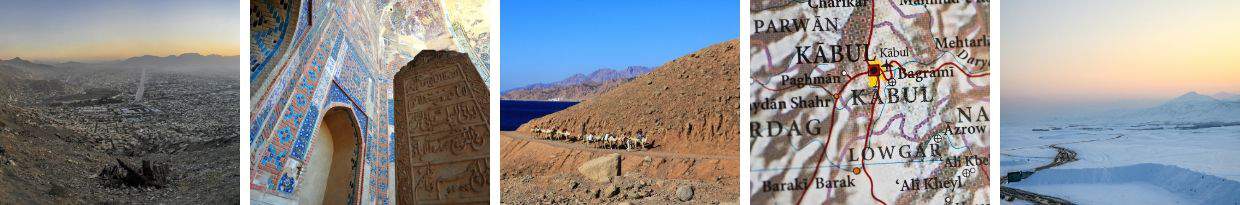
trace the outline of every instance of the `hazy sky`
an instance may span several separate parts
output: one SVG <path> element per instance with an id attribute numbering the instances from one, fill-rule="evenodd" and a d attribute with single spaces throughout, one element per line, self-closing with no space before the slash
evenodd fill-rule
<path id="1" fill-rule="evenodd" d="M 133 0 L 111 1 L 79 0 L 62 1 L 30 0 L 4 1 L 0 9 L 0 58 L 7 59 L 14 57 L 42 61 L 100 61 L 121 59 L 149 54 L 160 56 L 194 52 L 205 54 L 236 55 L 240 54 L 239 41 L 239 2 L 235 0 Z"/>
<path id="2" fill-rule="evenodd" d="M 619 69 L 629 66 L 659 66 L 666 62 L 716 43 L 739 37 L 739 3 L 734 1 L 659 0 L 609 1 L 556 0 L 542 1 L 502 0 L 501 5 L 501 89 L 505 90 L 538 82 L 550 82 L 565 78 L 576 73 L 586 73 L 601 68 Z"/>
<path id="3" fill-rule="evenodd" d="M 1005 1 L 1002 8 L 1002 66 L 1002 100 L 1004 120 L 1055 115 L 1071 111 L 1094 111 L 1130 108 L 1148 107 L 1191 91 L 1208 95 L 1223 91 L 1240 93 L 1240 20 L 1240 1 L 1223 0 L 1213 1 L 1189 1 L 1167 0 L 1158 1 L 1041 0 L 1037 1 Z"/>

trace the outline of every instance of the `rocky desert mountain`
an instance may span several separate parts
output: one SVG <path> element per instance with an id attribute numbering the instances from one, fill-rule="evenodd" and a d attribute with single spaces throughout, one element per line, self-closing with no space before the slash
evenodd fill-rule
<path id="1" fill-rule="evenodd" d="M 669 62 L 647 73 L 563 110 L 531 121 L 514 131 L 501 133 L 501 182 L 504 203 L 525 204 L 543 203 L 562 204 L 675 204 L 680 203 L 703 204 L 734 203 L 738 197 L 739 100 L 738 85 L 739 60 L 738 41 L 732 40 L 713 45 Z M 575 135 L 586 133 L 603 134 L 607 133 L 620 134 L 643 131 L 653 140 L 654 148 L 635 150 L 598 148 L 596 144 L 545 139 L 527 131 L 534 127 L 567 130 Z"/>
<path id="2" fill-rule="evenodd" d="M 642 131 L 652 138 L 658 146 L 655 151 L 695 154 L 735 156 L 738 152 L 739 139 L 738 47 L 736 39 L 711 46 L 673 60 L 644 75 L 640 76 L 609 91 L 559 112 L 535 119 L 523 125 L 519 130 L 528 130 L 534 127 L 566 129 L 574 133 L 609 133 L 620 134 Z"/>
<path id="3" fill-rule="evenodd" d="M 582 101 L 611 90 L 622 84 L 626 83 L 643 74 L 650 72 L 652 68 L 641 66 L 630 66 L 621 70 L 605 68 L 597 70 L 589 74 L 577 74 L 562 80 L 550 83 L 539 83 L 507 90 L 501 96 L 502 99 L 509 100 L 546 100 L 569 101 Z"/>

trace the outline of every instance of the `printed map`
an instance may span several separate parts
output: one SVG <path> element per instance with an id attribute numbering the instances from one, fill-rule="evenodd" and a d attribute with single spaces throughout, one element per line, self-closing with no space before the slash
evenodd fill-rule
<path id="1" fill-rule="evenodd" d="M 988 204 L 990 133 L 990 22 L 989 1 L 837 0 L 752 0 L 750 25 L 751 111 L 751 199 L 754 204 Z"/>

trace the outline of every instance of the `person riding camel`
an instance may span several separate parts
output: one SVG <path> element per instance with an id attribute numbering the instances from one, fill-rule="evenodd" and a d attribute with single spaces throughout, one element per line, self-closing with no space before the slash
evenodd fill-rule
<path id="1" fill-rule="evenodd" d="M 610 135 L 607 139 L 605 143 L 603 148 L 610 149 L 612 149 L 615 145 L 615 143 L 618 137 L 618 135 Z"/>
<path id="2" fill-rule="evenodd" d="M 555 140 L 557 135 L 558 135 L 558 129 L 551 129 L 548 136 L 548 140 Z"/>
<path id="3" fill-rule="evenodd" d="M 630 146 L 631 140 L 631 133 L 626 133 L 620 142 L 623 149 L 624 149 L 627 151 L 632 147 Z"/>
<path id="4" fill-rule="evenodd" d="M 600 148 L 606 148 L 609 142 L 614 136 L 612 133 L 606 133 L 600 140 Z"/>
<path id="5" fill-rule="evenodd" d="M 637 144 L 639 149 L 646 149 L 647 147 L 647 139 L 644 132 L 640 130 L 637 133 Z"/>
<path id="6" fill-rule="evenodd" d="M 557 140 L 563 141 L 567 139 L 567 130 L 565 129 L 560 129 L 557 133 Z"/>
<path id="7" fill-rule="evenodd" d="M 547 139 L 550 140 L 554 140 L 558 134 L 558 129 L 553 129 L 555 128 L 548 130 L 548 134 Z"/>

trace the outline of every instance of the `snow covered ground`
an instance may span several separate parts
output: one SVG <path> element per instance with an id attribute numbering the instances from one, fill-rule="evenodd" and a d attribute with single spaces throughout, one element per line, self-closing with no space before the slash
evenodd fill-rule
<path id="1" fill-rule="evenodd" d="M 1126 126 L 1115 126 L 1060 125 L 1031 127 L 1025 126 L 1005 126 L 1001 134 L 1002 152 L 1001 173 L 1026 170 L 1049 163 L 1057 151 L 1046 146 L 1056 144 L 1077 151 L 1077 161 L 1036 173 L 1024 181 L 1006 184 L 1011 187 L 1046 195 L 1058 197 L 1084 204 L 1218 204 L 1209 202 L 1240 202 L 1240 126 L 1230 126 L 1187 130 L 1173 129 L 1143 130 L 1149 128 Z M 1221 193 L 1221 195 L 1203 195 L 1199 193 Z M 1043 128 L 1048 131 L 1032 131 Z"/>
<path id="2" fill-rule="evenodd" d="M 1184 101 L 1183 97 L 1160 107 L 1124 113 L 1118 119 L 1102 116 L 1078 120 L 1049 120 L 1041 124 L 1019 125 L 1004 124 L 1001 133 L 1001 158 L 1000 173 L 1031 170 L 1048 163 L 1055 157 L 1057 151 L 1047 146 L 1055 144 L 1075 151 L 1079 160 L 1038 172 L 1023 181 L 1004 184 L 1007 186 L 1084 204 L 1233 204 L 1240 203 L 1240 122 L 1240 114 L 1232 113 L 1234 121 L 1219 118 L 1222 114 L 1211 114 L 1207 120 L 1185 120 L 1181 117 L 1173 118 L 1145 118 L 1145 115 L 1168 115 L 1157 111 L 1184 112 L 1192 107 L 1175 104 Z M 1235 112 L 1232 108 L 1207 107 L 1217 111 Z M 1195 114 L 1206 111 L 1190 111 Z"/>
<path id="3" fill-rule="evenodd" d="M 1055 154 L 1055 150 L 1045 145 L 1058 144 L 1078 152 L 1078 161 L 1055 168 L 1089 168 L 1112 167 L 1144 163 L 1153 163 L 1173 165 L 1233 180 L 1240 181 L 1240 126 L 1233 126 L 1186 130 L 1169 129 L 1155 130 L 1132 130 L 1125 126 L 1101 127 L 1110 130 L 1086 131 L 1080 128 L 1090 129 L 1096 126 L 1085 126 L 1053 131 L 1031 131 L 1034 127 L 1020 126 L 1005 126 L 1001 137 L 1003 159 L 1001 166 L 1003 172 L 1025 170 L 1046 164 Z M 1085 140 L 1098 140 L 1089 142 L 1079 142 Z M 1112 139 L 1117 136 L 1121 138 Z"/>
<path id="4" fill-rule="evenodd" d="M 1024 186 L 1019 188 L 1024 190 L 1059 197 L 1080 204 L 1192 204 L 1199 203 L 1182 198 L 1159 187 L 1143 183 L 1110 183 L 1106 184 L 1091 183 L 1087 184 L 1059 184 Z"/>

